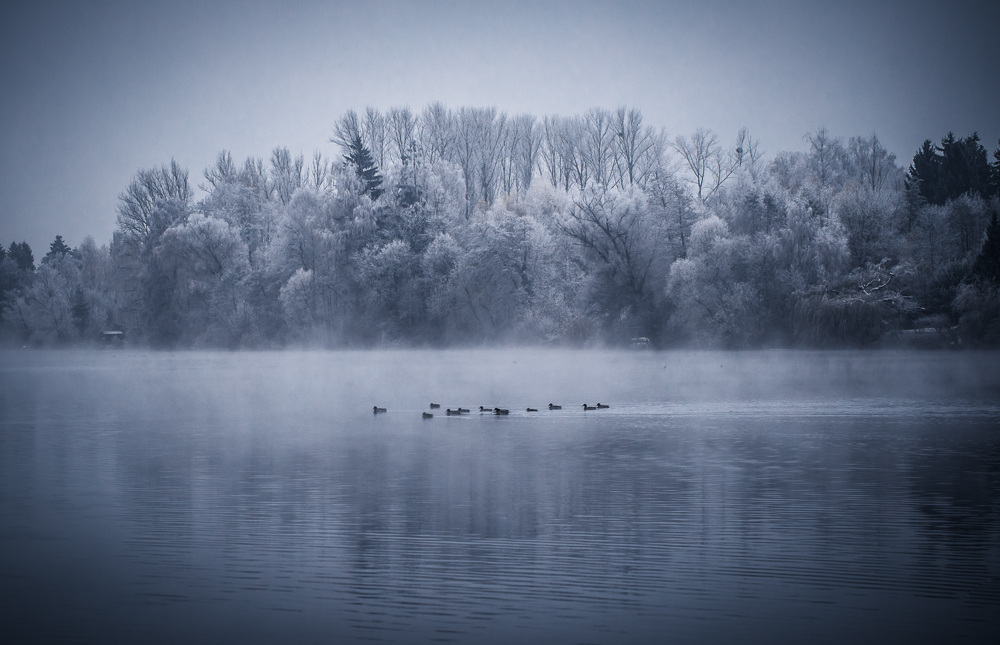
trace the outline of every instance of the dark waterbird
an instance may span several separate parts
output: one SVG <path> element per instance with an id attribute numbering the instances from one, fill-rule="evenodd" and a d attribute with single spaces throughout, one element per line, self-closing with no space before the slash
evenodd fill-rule
<path id="1" fill-rule="evenodd" d="M 530 408 L 530 407 L 525 410 L 528 412 L 536 412 L 539 410 L 532 408 Z"/>
<path id="2" fill-rule="evenodd" d="M 429 406 L 432 409 L 438 409 L 441 407 L 440 404 L 434 403 L 430 403 Z"/>
<path id="3" fill-rule="evenodd" d="M 548 409 L 551 410 L 555 410 L 562 409 L 562 405 L 555 405 L 551 403 L 548 404 Z"/>
<path id="4" fill-rule="evenodd" d="M 463 408 L 459 407 L 457 411 L 460 414 L 466 414 L 470 413 L 470 410 L 468 409 Z"/>
<path id="5" fill-rule="evenodd" d="M 425 419 L 433 418 L 434 415 L 432 413 L 424 412 L 422 414 L 422 418 Z"/>
<path id="6" fill-rule="evenodd" d="M 583 404 L 583 409 L 586 411 L 592 410 L 596 410 L 598 408 L 591 406 L 586 405 L 588 404 Z"/>
<path id="7" fill-rule="evenodd" d="M 385 408 L 381 408 L 377 406 L 373 406 L 373 413 L 376 414 L 380 413 L 384 413 L 388 410 Z"/>
<path id="8" fill-rule="evenodd" d="M 497 407 L 493 410 L 495 415 L 508 415 L 510 410 L 506 409 L 502 409 Z"/>
<path id="9" fill-rule="evenodd" d="M 607 409 L 611 406 L 598 403 L 596 405 L 597 409 Z"/>

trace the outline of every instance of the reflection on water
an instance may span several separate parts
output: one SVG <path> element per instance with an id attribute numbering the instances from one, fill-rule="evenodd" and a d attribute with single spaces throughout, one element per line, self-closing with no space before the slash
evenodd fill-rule
<path id="1" fill-rule="evenodd" d="M 133 352 L 9 352 L 0 359 L 0 620 L 19 641 L 164 642 L 513 642 L 566 643 L 844 641 L 982 642 L 1000 628 L 1000 372 L 996 354 L 705 353 L 675 354 L 519 350 L 463 352 L 164 354 Z M 503 405 L 511 415 L 419 418 L 431 399 L 453 408 Z M 583 412 L 580 403 L 611 402 L 610 410 Z M 374 403 L 390 408 L 383 416 L 370 413 Z M 565 406 L 560 412 L 543 409 L 550 400 Z"/>

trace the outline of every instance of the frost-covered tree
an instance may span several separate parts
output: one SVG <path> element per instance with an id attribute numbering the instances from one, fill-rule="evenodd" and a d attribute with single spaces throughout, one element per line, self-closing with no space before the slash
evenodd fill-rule
<path id="1" fill-rule="evenodd" d="M 852 266 L 859 267 L 871 262 L 878 263 L 884 258 L 896 255 L 899 240 L 894 231 L 894 216 L 897 205 L 886 200 L 881 200 L 871 192 L 870 185 L 853 185 L 839 195 L 834 206 L 834 212 L 846 230 L 848 247 L 850 251 Z"/>
<path id="2" fill-rule="evenodd" d="M 75 295 L 79 289 L 80 279 L 80 261 L 72 255 L 66 253 L 57 255 L 41 264 L 30 283 L 23 289 L 16 305 L 17 312 L 25 329 L 35 342 L 47 344 L 60 344 L 69 342 L 79 337 L 80 326 L 74 323 L 74 313 Z"/>
<path id="3" fill-rule="evenodd" d="M 293 157 L 288 149 L 283 147 L 277 147 L 273 149 L 270 161 L 270 180 L 274 193 L 283 205 L 287 205 L 296 191 L 303 185 L 305 177 L 304 157 L 300 155 Z"/>
<path id="4" fill-rule="evenodd" d="M 650 166 L 650 156 L 655 153 L 656 136 L 652 128 L 643 125 L 643 117 L 641 111 L 636 108 L 619 107 L 613 116 L 613 152 L 615 183 L 620 188 L 636 185 L 645 185 Z"/>
<path id="5" fill-rule="evenodd" d="M 175 160 L 171 160 L 170 165 L 157 168 L 139 170 L 133 178 L 124 192 L 119 195 L 117 229 L 122 237 L 122 243 L 130 246 L 129 253 L 138 254 L 141 245 L 153 227 L 153 214 L 159 202 L 173 200 L 183 203 L 189 202 L 193 196 L 193 189 L 189 183 L 187 170 L 181 167 Z"/>
<path id="6" fill-rule="evenodd" d="M 728 150 L 709 129 L 670 139 L 646 125 L 638 108 L 593 108 L 576 115 L 510 116 L 494 107 L 448 107 L 436 102 L 417 112 L 401 107 L 349 111 L 335 121 L 332 136 L 345 163 L 334 163 L 320 150 L 310 160 L 278 146 L 267 159 L 249 157 L 240 164 L 225 150 L 204 173 L 203 198 L 195 205 L 186 172 L 175 163 L 138 172 L 118 200 L 118 226 L 108 247 L 86 240 L 75 251 L 57 237 L 38 270 L 27 244 L 12 244 L 0 254 L 0 301 L 5 338 L 45 343 L 92 339 L 106 328 L 127 331 L 131 340 L 166 345 L 250 346 L 307 343 L 587 342 L 596 338 L 619 343 L 643 335 L 660 344 L 684 340 L 712 346 L 750 347 L 783 342 L 822 346 L 870 344 L 897 327 L 958 325 L 968 342 L 986 342 L 992 294 L 978 280 L 987 224 L 994 210 L 1000 150 L 991 166 L 976 136 L 925 142 L 905 177 L 876 135 L 842 139 L 821 128 L 806 135 L 808 151 L 778 153 L 765 163 L 761 146 L 744 127 Z"/>
<path id="7" fill-rule="evenodd" d="M 378 330 L 382 340 L 394 340 L 402 338 L 408 333 L 412 334 L 422 327 L 424 317 L 422 296 L 418 283 L 418 259 L 405 241 L 396 239 L 382 246 L 373 245 L 366 248 L 357 257 L 359 287 L 364 307 L 364 313 L 372 322 L 371 330 Z"/>
<path id="8" fill-rule="evenodd" d="M 318 305 L 321 299 L 316 290 L 314 271 L 298 268 L 280 289 L 279 301 L 282 308 L 287 326 L 293 340 L 308 341 L 313 340 L 321 323 L 321 313 L 318 309 Z"/>
<path id="9" fill-rule="evenodd" d="M 895 164 L 895 155 L 887 151 L 878 139 L 877 135 L 873 133 L 870 137 L 852 137 L 849 142 L 849 150 L 854 172 L 861 186 L 868 190 L 876 200 L 882 197 L 883 193 L 890 190 L 898 190 L 901 185 L 901 175 L 898 168 Z"/>
<path id="10" fill-rule="evenodd" d="M 671 265 L 667 292 L 677 305 L 669 323 L 675 332 L 700 345 L 734 347 L 754 346 L 762 341 L 767 333 L 766 318 L 757 276 L 754 270 L 766 256 L 769 249 L 756 247 L 749 236 L 732 235 L 725 221 L 714 215 L 697 222 L 692 228 L 690 251 L 687 258 L 677 260 Z"/>
<path id="11" fill-rule="evenodd" d="M 309 292 L 315 295 L 312 312 L 316 328 L 326 329 L 324 337 L 310 337 L 325 342 L 337 342 L 351 332 L 351 326 L 364 324 L 358 319 L 360 295 L 354 259 L 359 251 L 375 240 L 376 219 L 371 200 L 364 192 L 364 186 L 353 170 L 341 167 L 334 179 L 335 190 L 319 192 L 309 188 L 300 189 L 284 211 L 268 253 L 271 269 L 280 291 L 297 272 L 303 281 L 309 272 Z"/>
<path id="12" fill-rule="evenodd" d="M 710 130 L 699 128 L 689 139 L 682 135 L 678 135 L 673 142 L 674 149 L 680 156 L 689 175 L 688 179 L 694 185 L 698 201 L 705 201 L 717 192 L 722 185 L 735 172 L 737 165 L 731 153 L 723 150 L 718 141 L 717 135 Z"/>
<path id="13" fill-rule="evenodd" d="M 814 196 L 814 200 L 819 207 L 819 215 L 821 219 L 827 217 L 830 212 L 834 195 L 841 190 L 848 177 L 849 159 L 847 151 L 840 138 L 831 136 L 826 127 L 820 127 L 816 132 L 807 134 L 806 138 L 811 146 L 807 159 L 808 173 L 803 184 Z"/>
<path id="14" fill-rule="evenodd" d="M 204 175 L 209 184 L 201 186 L 208 194 L 198 205 L 198 209 L 204 214 L 224 220 L 237 230 L 247 246 L 249 260 L 254 270 L 261 269 L 264 253 L 274 234 L 279 211 L 282 204 L 275 187 L 279 182 L 268 176 L 260 159 L 249 157 L 239 169 L 234 165 L 228 152 L 224 151 L 218 156 L 215 166 L 205 170 Z M 314 169 L 310 170 L 316 182 L 323 184 L 328 181 L 328 170 L 320 156 L 314 159 Z M 285 192 L 291 187 L 286 185 Z"/>
<path id="15" fill-rule="evenodd" d="M 175 291 L 173 301 L 178 324 L 177 334 L 179 339 L 225 346 L 239 345 L 247 330 L 246 305 L 244 291 L 244 279 L 249 273 L 248 251 L 238 232 L 224 220 L 193 212 L 189 217 L 168 228 L 163 234 L 155 251 L 157 264 L 163 271 L 172 273 Z"/>
<path id="16" fill-rule="evenodd" d="M 591 280 L 589 297 L 606 329 L 611 330 L 619 326 L 630 336 L 652 336 L 658 322 L 657 311 L 669 258 L 665 252 L 665 214 L 650 203 L 646 195 L 635 186 L 623 191 L 596 187 L 583 192 L 560 223 L 560 231 L 580 247 L 589 264 Z"/>

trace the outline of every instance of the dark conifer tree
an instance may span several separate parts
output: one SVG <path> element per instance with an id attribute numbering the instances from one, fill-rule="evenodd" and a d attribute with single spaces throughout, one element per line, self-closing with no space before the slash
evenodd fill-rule
<path id="1" fill-rule="evenodd" d="M 3 310 L 8 302 L 12 297 L 12 292 L 17 283 L 17 274 L 13 261 L 7 262 L 7 252 L 0 243 L 0 319 L 3 315 Z"/>
<path id="2" fill-rule="evenodd" d="M 347 162 L 353 165 L 358 176 L 365 184 L 364 194 L 368 194 L 374 202 L 384 192 L 381 188 L 382 180 L 379 170 L 370 152 L 363 143 L 358 134 L 350 142 L 347 153 L 344 157 Z"/>
<path id="3" fill-rule="evenodd" d="M 963 139 L 957 139 L 950 133 L 942 141 L 941 147 L 942 157 L 940 184 L 944 199 L 939 202 L 942 203 L 948 199 L 953 199 L 967 193 L 977 194 L 983 197 L 988 197 L 989 165 L 987 151 L 981 144 L 976 132 Z"/>
<path id="4" fill-rule="evenodd" d="M 991 187 L 991 168 L 986 150 L 980 142 L 979 135 L 975 133 L 963 139 L 957 139 L 951 132 L 941 140 L 940 146 L 933 146 L 930 140 L 926 140 L 914 156 L 907 173 L 906 186 L 918 185 L 921 196 L 929 203 L 939 205 L 967 193 L 975 194 L 987 199 L 994 192 Z"/>
<path id="5" fill-rule="evenodd" d="M 16 262 L 18 269 L 23 271 L 34 272 L 35 268 L 33 254 L 31 249 L 27 242 L 17 243 L 12 241 L 8 253 L 10 258 Z"/>
<path id="6" fill-rule="evenodd" d="M 972 270 L 972 275 L 974 279 L 990 283 L 994 285 L 1000 285 L 1000 224 L 998 220 L 997 211 L 994 207 L 990 225 L 987 229 L 985 241 L 979 254 L 976 258 Z"/>
<path id="7" fill-rule="evenodd" d="M 50 245 L 50 250 L 46 255 L 42 262 L 49 262 L 70 253 L 71 249 L 64 242 L 61 235 L 56 235 L 55 240 Z"/>
<path id="8" fill-rule="evenodd" d="M 905 184 L 908 190 L 911 186 L 917 186 L 920 196 L 929 203 L 934 204 L 943 203 L 943 200 L 938 201 L 938 192 L 940 180 L 941 164 L 941 157 L 937 154 L 938 150 L 929 139 L 924 141 L 921 147 L 915 154 L 908 170 Z"/>
<path id="9" fill-rule="evenodd" d="M 990 165 L 990 192 L 992 195 L 1000 197 L 1000 140 L 998 140 L 998 147 L 993 154 L 994 161 Z"/>

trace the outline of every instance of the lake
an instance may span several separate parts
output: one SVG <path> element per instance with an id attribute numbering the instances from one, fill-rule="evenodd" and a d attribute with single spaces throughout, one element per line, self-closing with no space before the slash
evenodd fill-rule
<path id="1" fill-rule="evenodd" d="M 124 348 L 104 351 L 4 351 L 0 357 L 0 625 L 15 642 L 573 643 L 984 642 L 1000 632 L 1000 354 L 948 352 L 675 352 L 529 349 L 306 352 L 160 352 Z M 480 406 L 509 408 L 510 415 L 479 414 Z M 474 410 L 466 416 L 444 415 L 459 406 Z M 609 409 L 583 411 L 582 403 L 611 405 Z"/>

